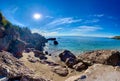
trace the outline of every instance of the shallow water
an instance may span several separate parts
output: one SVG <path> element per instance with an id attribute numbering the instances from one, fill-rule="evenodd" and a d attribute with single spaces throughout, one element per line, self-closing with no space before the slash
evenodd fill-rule
<path id="1" fill-rule="evenodd" d="M 109 38 L 95 37 L 87 37 L 73 36 L 62 36 L 60 37 L 56 37 L 58 42 L 59 42 L 59 44 L 55 46 L 53 43 L 53 41 L 49 41 L 46 47 L 48 48 L 46 49 L 50 51 L 48 52 L 59 51 L 57 50 L 62 50 L 66 49 L 71 51 L 75 54 L 79 54 L 85 52 L 95 50 L 101 50 L 106 49 L 104 50 L 111 49 L 109 50 L 113 49 L 116 50 L 120 50 L 120 40 L 111 39 Z"/>

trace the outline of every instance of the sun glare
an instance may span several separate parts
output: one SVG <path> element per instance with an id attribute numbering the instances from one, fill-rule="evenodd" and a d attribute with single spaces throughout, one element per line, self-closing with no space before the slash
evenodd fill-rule
<path id="1" fill-rule="evenodd" d="M 38 13 L 35 13 L 33 16 L 34 20 L 35 18 L 36 20 L 41 19 L 42 15 Z"/>

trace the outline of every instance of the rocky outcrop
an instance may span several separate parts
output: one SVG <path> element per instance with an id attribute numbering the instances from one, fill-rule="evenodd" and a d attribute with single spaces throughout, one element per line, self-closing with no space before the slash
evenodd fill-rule
<path id="1" fill-rule="evenodd" d="M 120 65 L 120 52 L 115 50 L 98 50 L 96 51 L 88 52 L 84 54 L 79 55 L 78 58 L 79 59 L 91 65 L 97 63 L 111 65 L 117 66 L 115 65 Z"/>
<path id="2" fill-rule="evenodd" d="M 54 41 L 54 45 L 58 45 L 58 41 Z"/>
<path id="3" fill-rule="evenodd" d="M 70 58 L 76 59 L 76 56 L 68 50 L 64 50 L 63 52 L 59 54 L 59 56 L 61 60 L 61 61 L 66 62 L 67 59 Z"/>
<path id="4" fill-rule="evenodd" d="M 36 77 L 33 75 L 24 75 L 21 79 L 20 81 L 51 81 L 49 80 L 44 77 L 43 78 L 41 77 Z"/>
<path id="5" fill-rule="evenodd" d="M 65 63 L 67 66 L 72 68 L 74 64 L 75 65 L 77 63 L 78 63 L 76 56 L 74 54 L 67 50 L 65 50 L 65 51 L 59 54 L 60 60 L 64 62 L 65 62 Z"/>
<path id="6" fill-rule="evenodd" d="M 74 76 L 71 77 L 64 81 L 119 81 L 120 79 L 119 75 L 120 77 L 120 67 L 117 66 L 115 67 L 107 65 L 99 64 L 95 64 L 91 66 L 86 70 L 86 71 L 81 74 Z"/>
<path id="7" fill-rule="evenodd" d="M 87 69 L 89 67 L 87 65 L 81 62 L 79 62 L 79 63 L 74 65 L 73 68 L 77 71 L 81 71 Z"/>
<path id="8" fill-rule="evenodd" d="M 34 52 L 34 56 L 39 58 L 41 60 L 46 60 L 48 58 L 44 55 L 46 54 L 43 54 L 43 52 L 36 50 L 32 51 Z"/>
<path id="9" fill-rule="evenodd" d="M 60 66 L 56 66 L 52 68 L 52 71 L 61 76 L 67 76 L 68 74 L 68 69 L 65 67 Z"/>
<path id="10" fill-rule="evenodd" d="M 120 40 L 120 36 L 115 36 L 111 38 L 116 39 Z"/>
<path id="11" fill-rule="evenodd" d="M 24 64 L 17 59 L 18 58 L 13 57 L 13 55 L 7 52 L 3 51 L 4 52 L 0 52 L 0 74 L 1 76 L 5 76 L 9 78 L 16 78 L 21 77 L 26 74 L 32 74 L 33 72 L 27 68 Z"/>
<path id="12" fill-rule="evenodd" d="M 3 16 L 0 12 L 0 51 L 3 50 L 7 51 L 11 53 L 13 53 L 14 56 L 19 58 L 22 57 L 22 53 L 25 48 L 35 48 L 36 50 L 43 51 L 43 46 L 44 48 L 46 41 L 47 43 L 47 39 L 43 36 L 39 34 L 35 33 L 31 33 L 31 31 L 27 28 L 22 27 L 22 28 L 18 26 L 13 25 L 3 17 Z"/>

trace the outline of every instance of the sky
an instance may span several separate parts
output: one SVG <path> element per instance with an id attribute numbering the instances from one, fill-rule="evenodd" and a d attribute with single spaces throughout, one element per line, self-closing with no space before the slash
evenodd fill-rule
<path id="1" fill-rule="evenodd" d="M 45 36 L 90 36 L 105 37 L 109 37 L 117 35 L 120 35 L 120 0 L 0 0 L 0 10 L 6 18 L 7 19 L 14 24 L 22 27 L 26 27 L 30 28 L 33 33 L 39 33 Z M 39 14 L 40 16 L 40 18 L 34 18 L 35 14 Z"/>

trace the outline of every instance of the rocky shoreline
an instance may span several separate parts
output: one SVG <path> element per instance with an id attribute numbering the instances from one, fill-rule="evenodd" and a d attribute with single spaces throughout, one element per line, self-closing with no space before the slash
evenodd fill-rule
<path id="1" fill-rule="evenodd" d="M 50 59 L 52 57 L 39 51 L 32 51 L 28 53 L 24 53 L 22 58 L 20 59 L 15 58 L 13 55 L 5 51 L 1 51 L 0 54 L 0 76 L 5 78 L 5 76 L 7 80 L 3 80 L 6 81 L 16 81 L 14 80 L 23 81 L 84 81 L 82 80 L 89 81 L 115 81 L 115 80 L 119 81 L 120 78 L 118 77 L 117 76 L 120 75 L 120 52 L 116 50 L 100 50 L 84 53 L 86 54 L 82 54 L 77 57 L 69 51 L 68 50 L 64 50 L 63 52 L 59 54 L 56 58 L 58 58 L 59 62 L 55 62 L 54 60 Z M 106 78 L 106 76 L 111 77 L 115 74 L 116 75 L 117 75 L 116 77 L 112 78 Z M 102 73 L 105 76 L 101 76 Z M 56 80 L 59 78 L 61 80 Z M 49 75 L 49 78 L 48 76 L 46 75 Z M 37 68 L 32 68 L 35 67 Z M 45 71 L 48 70 L 47 72 Z M 41 72 L 36 72 L 39 71 Z M 49 73 L 50 73 L 50 75 L 48 74 Z M 112 73 L 113 71 L 113 75 Z M 97 80 L 98 79 L 100 80 Z"/>
<path id="2" fill-rule="evenodd" d="M 84 53 L 79 55 L 80 56 L 76 56 L 68 50 L 63 50 L 65 51 L 58 53 L 60 54 L 54 54 L 56 59 L 57 60 L 53 60 L 52 57 L 53 54 L 49 54 L 47 51 L 43 53 L 43 49 L 45 45 L 45 43 L 49 40 L 54 40 L 54 44 L 57 45 L 58 43 L 55 38 L 50 39 L 46 39 L 46 38 L 36 33 L 31 33 L 31 31 L 27 28 L 20 28 L 19 26 L 15 26 L 5 19 L 1 13 L 0 14 L 0 81 L 48 81 L 96 81 L 119 81 L 120 79 L 119 74 L 120 76 L 120 51 L 114 50 L 98 50 Z"/>

